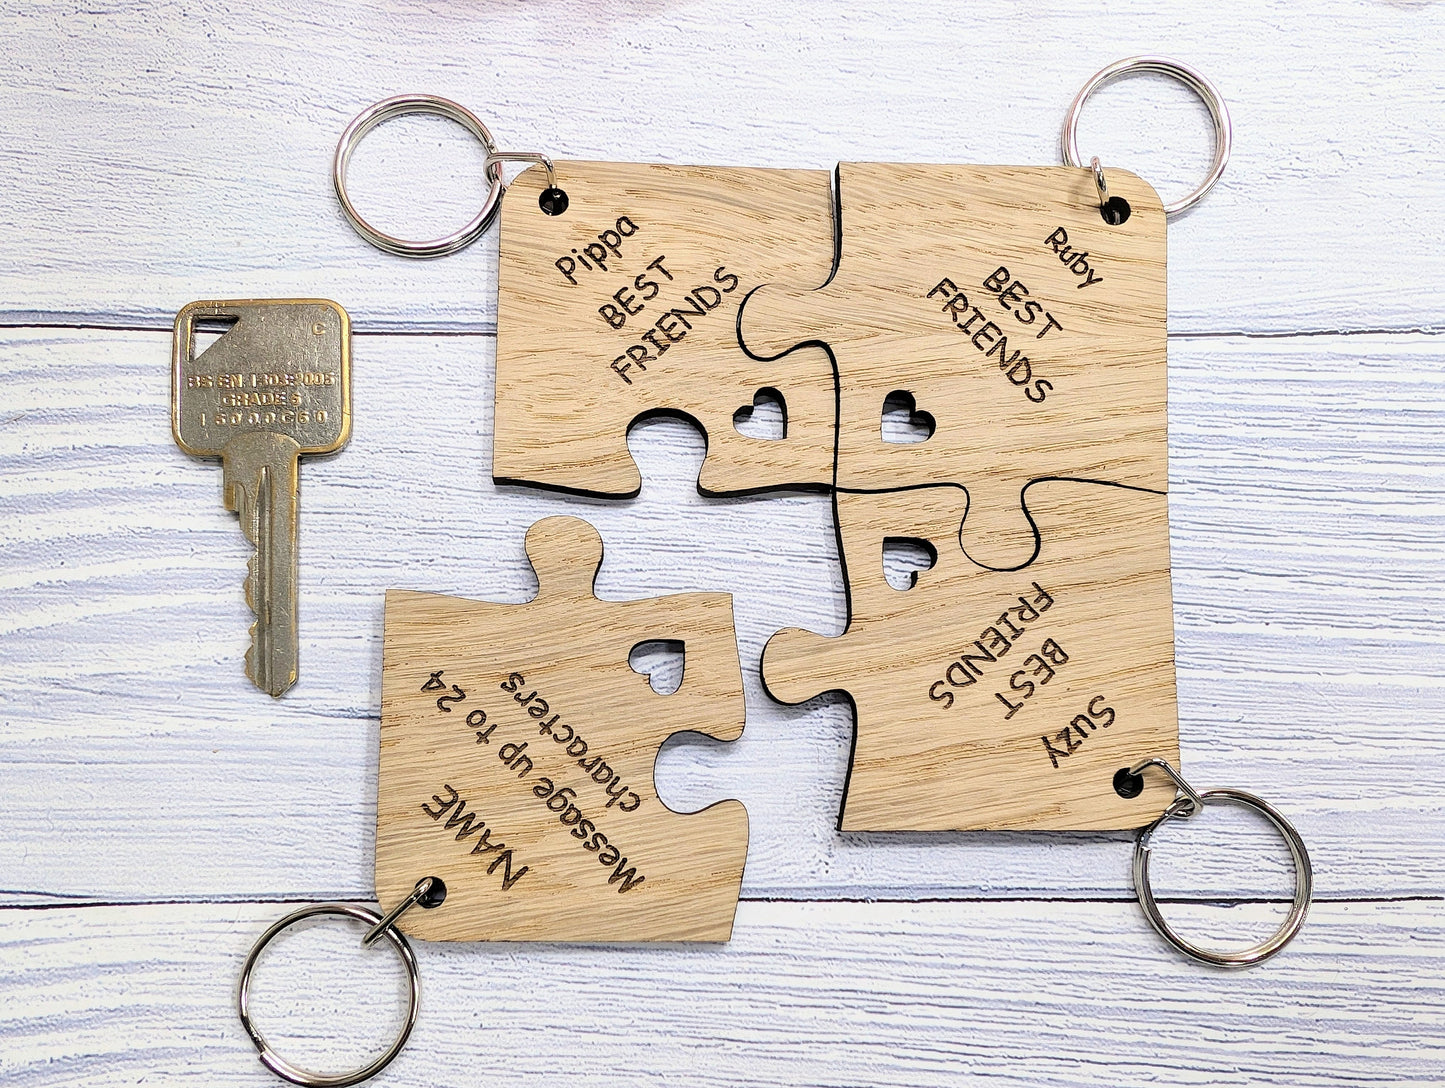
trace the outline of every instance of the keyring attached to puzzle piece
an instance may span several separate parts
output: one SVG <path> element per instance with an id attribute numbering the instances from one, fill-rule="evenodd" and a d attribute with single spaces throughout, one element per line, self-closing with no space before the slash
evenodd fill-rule
<path id="1" fill-rule="evenodd" d="M 1226 104 L 1217 87 L 1203 74 L 1183 63 L 1159 56 L 1135 56 L 1112 64 L 1092 76 L 1079 91 L 1069 108 L 1061 133 L 1061 151 L 1063 160 L 1068 166 L 1081 167 L 1085 165 L 1079 149 L 1077 128 L 1084 104 L 1096 91 L 1113 82 L 1133 74 L 1150 73 L 1166 75 L 1180 81 L 1199 96 L 1209 111 L 1214 131 L 1214 155 L 1207 175 L 1197 188 L 1182 198 L 1163 206 L 1166 216 L 1172 217 L 1189 209 L 1214 187 L 1222 175 L 1231 153 L 1232 125 Z M 1092 157 L 1089 163 L 1099 195 L 1101 212 L 1107 222 L 1116 225 L 1128 216 L 1128 205 L 1110 197 L 1104 172 L 1099 157 Z"/>
<path id="2" fill-rule="evenodd" d="M 505 188 L 500 165 L 505 162 L 528 162 L 542 165 L 548 174 L 548 186 L 543 195 L 553 209 L 547 214 L 560 214 L 566 207 L 567 195 L 556 189 L 552 161 L 541 153 L 499 151 L 486 125 L 468 109 L 453 101 L 430 94 L 402 94 L 378 102 L 357 115 L 342 133 L 333 157 L 332 178 L 335 191 L 348 221 L 363 238 L 382 250 L 402 257 L 431 258 L 446 256 L 467 247 L 488 229 L 497 214 Z M 432 240 L 418 241 L 404 239 L 376 228 L 358 212 L 347 191 L 347 175 L 351 158 L 362 139 L 374 128 L 390 119 L 419 114 L 442 116 L 458 123 L 481 143 L 486 153 L 484 169 L 490 184 L 481 208 L 468 223 L 451 233 Z"/>
<path id="3" fill-rule="evenodd" d="M 548 215 L 561 215 L 568 206 L 567 194 L 556 187 L 555 169 L 549 157 L 537 152 L 500 152 L 487 126 L 470 110 L 454 101 L 432 94 L 402 94 L 377 102 L 357 115 L 343 131 L 333 155 L 332 176 L 334 189 L 348 221 L 363 238 L 384 251 L 403 257 L 428 258 L 450 255 L 468 246 L 487 230 L 497 215 L 505 189 L 500 166 L 504 162 L 527 162 L 542 165 L 547 173 L 547 186 L 542 195 L 543 209 Z M 347 177 L 350 160 L 363 138 L 380 124 L 396 118 L 423 114 L 441 116 L 459 124 L 481 143 L 486 153 L 484 168 L 490 184 L 483 204 L 471 221 L 450 234 L 431 240 L 407 240 L 377 229 L 362 216 L 348 194 Z M 1109 84 L 1133 74 L 1152 73 L 1174 77 L 1199 95 L 1209 110 L 1214 129 L 1215 148 L 1210 170 L 1197 189 L 1164 207 L 1166 215 L 1173 216 L 1188 210 L 1213 188 L 1222 175 L 1231 153 L 1232 123 L 1222 94 L 1206 76 L 1184 63 L 1160 56 L 1138 56 L 1118 61 L 1095 74 L 1082 87 L 1068 109 L 1061 136 L 1061 152 L 1064 163 L 1077 168 L 1085 165 L 1078 144 L 1078 125 L 1084 104 L 1094 93 Z M 1111 207 L 1106 178 L 1098 156 L 1089 159 L 1106 219 L 1128 211 L 1116 204 Z"/>
<path id="4" fill-rule="evenodd" d="M 618 498 L 638 492 L 642 480 L 625 438 L 638 416 L 659 411 L 692 418 L 710 437 L 698 485 L 705 493 L 726 494 L 828 484 L 832 473 L 833 381 L 820 351 L 816 370 L 777 390 L 766 365 L 748 358 L 734 331 L 739 302 L 758 283 L 825 277 L 832 252 L 829 171 L 558 160 L 530 152 L 501 153 L 486 126 L 463 106 L 438 96 L 419 94 L 393 97 L 363 110 L 344 130 L 335 150 L 331 175 L 345 217 L 361 238 L 395 256 L 425 258 L 451 254 L 474 241 L 499 216 L 497 407 L 493 479 Z M 381 230 L 364 218 L 349 193 L 347 168 L 360 141 L 379 123 L 413 113 L 442 115 L 466 128 L 485 150 L 487 189 L 477 214 L 459 229 L 431 241 L 410 240 Z M 502 162 L 531 161 L 541 166 L 504 180 Z M 536 397 L 513 394 L 523 384 L 534 388 Z"/>
<path id="5" fill-rule="evenodd" d="M 243 964 L 238 994 L 238 1009 L 242 1024 L 258 1050 L 261 1062 L 280 1078 L 304 1088 L 345 1088 L 370 1078 L 387 1066 L 404 1048 L 418 1017 L 420 1006 L 420 971 L 415 955 L 407 938 L 393 925 L 406 910 L 417 904 L 429 905 L 437 880 L 429 876 L 418 883 L 413 894 L 384 916 L 365 907 L 347 903 L 330 903 L 309 905 L 289 914 L 272 924 L 256 941 Z M 362 947 L 369 947 L 384 936 L 396 950 L 408 972 L 409 991 L 408 1010 L 398 1035 L 386 1050 L 374 1060 L 354 1070 L 337 1074 L 321 1074 L 300 1068 L 284 1059 L 272 1049 L 251 1018 L 249 1005 L 251 976 L 262 954 L 272 940 L 295 925 L 308 919 L 323 916 L 347 917 L 361 922 L 369 928 L 361 941 Z"/>
<path id="6" fill-rule="evenodd" d="M 1258 965 L 1276 954 L 1298 934 L 1305 920 L 1312 898 L 1313 874 L 1305 842 L 1291 823 L 1263 799 L 1242 789 L 1220 788 L 1199 793 L 1166 760 L 1151 758 L 1117 772 L 1112 785 L 1121 797 L 1137 796 L 1143 789 L 1142 773 L 1152 768 L 1164 773 L 1177 789 L 1177 797 L 1160 816 L 1138 832 L 1133 857 L 1133 879 L 1139 902 L 1152 926 L 1166 941 L 1183 954 L 1208 965 L 1234 969 Z M 1195 818 L 1210 804 L 1229 804 L 1253 810 L 1266 818 L 1280 834 L 1290 851 L 1295 873 L 1295 888 L 1290 910 L 1278 929 L 1267 939 L 1245 949 L 1229 951 L 1201 947 L 1178 934 L 1164 918 L 1154 894 L 1149 875 L 1152 836 L 1167 820 Z M 1214 154 L 1208 174 L 1195 190 L 1163 207 L 1168 218 L 1190 209 L 1218 182 L 1228 161 L 1232 142 L 1232 123 L 1222 95 L 1209 78 L 1183 63 L 1159 56 L 1140 56 L 1122 60 L 1099 71 L 1085 83 L 1070 105 L 1061 134 L 1062 157 L 1069 166 L 1084 166 L 1078 143 L 1078 125 L 1084 104 L 1101 87 L 1135 73 L 1155 73 L 1175 78 L 1197 94 L 1209 110 L 1214 131 Z M 1113 226 L 1123 222 L 1130 214 L 1128 203 L 1109 194 L 1105 173 L 1098 156 L 1089 161 L 1098 195 L 1101 216 Z"/>
<path id="7" fill-rule="evenodd" d="M 1123 796 L 1137 795 L 1143 789 L 1142 774 L 1151 768 L 1163 772 L 1176 787 L 1177 797 L 1160 817 L 1138 832 L 1133 858 L 1133 878 L 1139 902 L 1151 924 L 1164 939 L 1183 954 L 1211 966 L 1234 969 L 1258 965 L 1276 954 L 1298 934 L 1305 920 L 1312 899 L 1313 873 L 1307 849 L 1301 835 L 1281 813 L 1255 794 L 1229 787 L 1197 792 L 1168 761 L 1151 758 L 1116 773 L 1113 787 Z M 1295 886 L 1291 907 L 1285 919 L 1269 938 L 1245 949 L 1230 951 L 1202 947 L 1182 937 L 1170 926 L 1160 910 L 1151 885 L 1149 873 L 1152 834 L 1171 819 L 1189 819 L 1201 814 L 1210 804 L 1227 804 L 1250 809 L 1265 817 L 1281 835 L 1290 852 L 1295 874 Z"/>
<path id="8" fill-rule="evenodd" d="M 341 902 L 303 907 L 266 928 L 243 963 L 238 996 L 239 1018 L 267 1068 L 287 1081 L 312 1088 L 340 1088 L 372 1077 L 400 1053 L 418 1017 L 421 985 L 418 964 L 407 938 L 434 941 L 537 941 L 579 943 L 726 942 L 731 936 L 748 845 L 748 817 L 741 802 L 725 799 L 690 815 L 671 811 L 657 794 L 653 773 L 658 751 L 669 737 L 684 731 L 730 742 L 744 731 L 744 699 L 730 594 L 694 592 L 619 602 L 598 600 L 592 589 L 604 552 L 599 533 L 580 519 L 554 516 L 535 523 L 526 534 L 526 552 L 539 581 L 536 597 L 522 605 L 504 604 L 392 589 L 385 601 L 374 874 L 378 909 Z M 322 1075 L 281 1058 L 251 1019 L 251 975 L 268 944 L 292 926 L 316 917 L 340 917 L 365 924 L 364 947 L 384 938 L 401 957 L 409 978 L 408 1012 L 396 1037 L 380 1056 L 349 1072 Z M 682 645 L 685 663 L 680 686 L 663 696 L 631 662 L 633 651 L 656 640 Z"/>

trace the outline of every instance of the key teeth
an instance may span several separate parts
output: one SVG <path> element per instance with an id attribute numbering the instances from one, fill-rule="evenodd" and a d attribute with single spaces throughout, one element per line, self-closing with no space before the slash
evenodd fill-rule
<path id="1" fill-rule="evenodd" d="M 236 512 L 244 538 L 251 544 L 242 595 L 254 618 L 245 657 L 245 673 L 257 688 L 277 698 L 292 687 L 298 676 L 295 640 L 295 592 L 296 458 L 300 448 L 294 438 L 260 431 L 237 435 L 223 453 L 223 493 L 226 505 Z"/>
<path id="2" fill-rule="evenodd" d="M 253 623 L 248 630 L 248 634 L 250 641 L 246 650 L 244 660 L 244 670 L 246 675 L 257 688 L 262 686 L 257 673 L 255 657 L 256 649 L 255 640 L 257 629 L 257 624 Z"/>
<path id="3" fill-rule="evenodd" d="M 259 617 L 259 611 L 256 604 L 255 592 L 257 573 L 257 555 L 254 550 L 248 560 L 247 569 L 247 575 L 243 583 L 244 600 L 253 613 Z"/>

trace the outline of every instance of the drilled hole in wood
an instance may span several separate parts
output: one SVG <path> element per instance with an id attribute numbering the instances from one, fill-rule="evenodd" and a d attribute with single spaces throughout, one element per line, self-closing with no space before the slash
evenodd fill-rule
<path id="1" fill-rule="evenodd" d="M 1132 774 L 1128 767 L 1121 767 L 1115 774 L 1113 780 L 1113 788 L 1120 797 L 1127 799 L 1137 798 L 1143 791 L 1143 782 L 1142 775 Z"/>
<path id="2" fill-rule="evenodd" d="M 787 431 L 787 413 L 784 398 L 778 390 L 771 388 L 762 388 L 755 393 L 752 404 L 739 407 L 733 415 L 733 424 L 738 433 L 750 438 L 772 441 L 785 439 Z"/>
<path id="3" fill-rule="evenodd" d="M 416 902 L 425 909 L 432 909 L 440 905 L 445 901 L 448 889 L 444 881 L 438 877 L 431 877 L 432 883 L 428 890 Z"/>
<path id="4" fill-rule="evenodd" d="M 564 213 L 569 205 L 569 197 L 565 191 L 556 187 L 549 187 L 543 189 L 539 196 L 539 206 L 543 213 L 550 216 L 558 216 Z"/>
<path id="5" fill-rule="evenodd" d="M 890 586 L 896 590 L 906 592 L 916 585 L 919 573 L 930 569 L 937 563 L 937 551 L 929 541 L 920 538 L 898 537 L 886 537 L 882 546 L 882 565 L 885 578 Z"/>
<path id="6" fill-rule="evenodd" d="M 683 680 L 685 668 L 685 644 L 679 640 L 649 640 L 637 644 L 629 653 L 628 664 L 634 671 L 647 678 L 650 686 L 655 693 L 666 696 L 675 693 L 680 687 Z"/>
<path id="7" fill-rule="evenodd" d="M 1129 219 L 1132 210 L 1127 200 L 1119 196 L 1111 196 L 1100 208 L 1102 218 L 1108 224 L 1114 226 L 1121 225 Z"/>
<path id="8" fill-rule="evenodd" d="M 933 434 L 936 428 L 934 417 L 929 413 L 918 409 L 913 395 L 905 390 L 895 390 L 887 395 L 884 401 L 881 418 L 881 434 L 883 442 L 897 444 L 913 444 L 927 441 Z"/>

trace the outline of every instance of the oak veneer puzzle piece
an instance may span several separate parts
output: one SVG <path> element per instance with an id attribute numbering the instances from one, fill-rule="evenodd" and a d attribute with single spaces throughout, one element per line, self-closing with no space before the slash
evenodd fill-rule
<path id="1" fill-rule="evenodd" d="M 1115 772 L 1152 756 L 1179 764 L 1167 495 L 1115 486 L 1052 480 L 1030 485 L 1025 498 L 1040 541 L 1036 559 L 1023 571 L 988 570 L 970 562 L 959 543 L 970 501 L 960 487 L 939 486 L 883 493 L 835 495 L 840 547 L 848 589 L 849 621 L 844 634 L 831 638 L 798 629 L 781 630 L 765 646 L 761 672 L 770 695 L 795 704 L 829 690 L 845 691 L 855 707 L 856 732 L 839 828 L 845 831 L 918 831 L 996 829 L 1090 830 L 1140 827 L 1158 816 L 1175 797 L 1174 787 L 1150 776 L 1140 797 L 1125 800 L 1112 788 Z M 890 540 L 921 541 L 937 558 L 905 592 L 892 587 L 883 573 L 884 544 Z"/>
<path id="2" fill-rule="evenodd" d="M 764 281 L 820 283 L 832 265 L 834 240 L 829 174 L 821 171 L 556 161 L 555 185 L 568 195 L 564 212 L 550 215 L 539 206 L 547 173 L 533 166 L 507 188 L 501 214 L 493 476 L 496 480 L 620 498 L 638 493 L 642 479 L 626 445 L 626 430 L 640 417 L 667 413 L 691 418 L 708 439 L 698 490 L 713 494 L 734 494 L 788 487 L 828 487 L 833 475 L 835 392 L 831 366 L 822 351 L 803 351 L 783 368 L 751 358 L 739 346 L 736 327 L 739 302 Z M 761 399 L 781 402 L 786 428 L 782 438 L 749 437 L 733 421 L 747 418 Z"/>
<path id="3" fill-rule="evenodd" d="M 591 589 L 603 555 L 602 540 L 590 523 L 556 516 L 532 525 L 525 543 L 540 584 L 534 601 L 510 606 L 394 589 L 386 596 L 375 883 L 382 907 L 395 907 L 427 876 L 441 877 L 448 891 L 442 905 L 408 912 L 397 923 L 410 935 L 430 940 L 643 941 L 726 941 L 730 936 L 748 845 L 747 813 L 740 801 L 728 800 L 686 816 L 667 809 L 656 793 L 652 774 L 659 746 L 672 734 L 692 730 L 724 741 L 738 738 L 744 727 L 744 702 L 729 594 L 691 593 L 620 602 L 598 600 Z M 683 642 L 684 674 L 678 691 L 661 696 L 627 663 L 634 646 L 653 639 Z"/>
<path id="4" fill-rule="evenodd" d="M 1132 213 L 1118 226 L 1105 222 L 1092 172 L 1075 168 L 841 163 L 836 178 L 837 261 L 828 281 L 778 281 L 755 289 L 742 304 L 739 331 L 746 350 L 791 374 L 791 352 L 800 345 L 826 345 L 836 367 L 838 387 L 836 486 L 842 490 L 883 490 L 944 483 L 964 486 L 973 500 L 964 544 L 970 557 L 991 568 L 1026 564 L 1034 539 L 1020 501 L 1023 488 L 1032 480 L 1049 477 L 1075 478 L 1167 490 L 1165 213 L 1154 189 L 1126 170 L 1108 170 L 1110 193 L 1126 200 Z M 886 443 L 879 422 L 890 397 L 910 403 L 931 437 L 914 443 Z M 812 369 L 811 352 L 798 357 L 799 372 Z"/>

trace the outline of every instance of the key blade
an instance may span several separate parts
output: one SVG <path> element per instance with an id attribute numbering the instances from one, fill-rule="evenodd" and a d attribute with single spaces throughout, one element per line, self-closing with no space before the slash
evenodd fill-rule
<path id="1" fill-rule="evenodd" d="M 254 548 L 244 586 L 246 600 L 257 618 L 250 629 L 251 643 L 246 655 L 246 674 L 258 688 L 277 698 L 293 685 L 298 677 L 297 612 L 297 529 L 299 444 L 291 436 L 257 430 L 235 436 L 223 450 L 224 504 L 237 512 L 243 532 Z"/>

